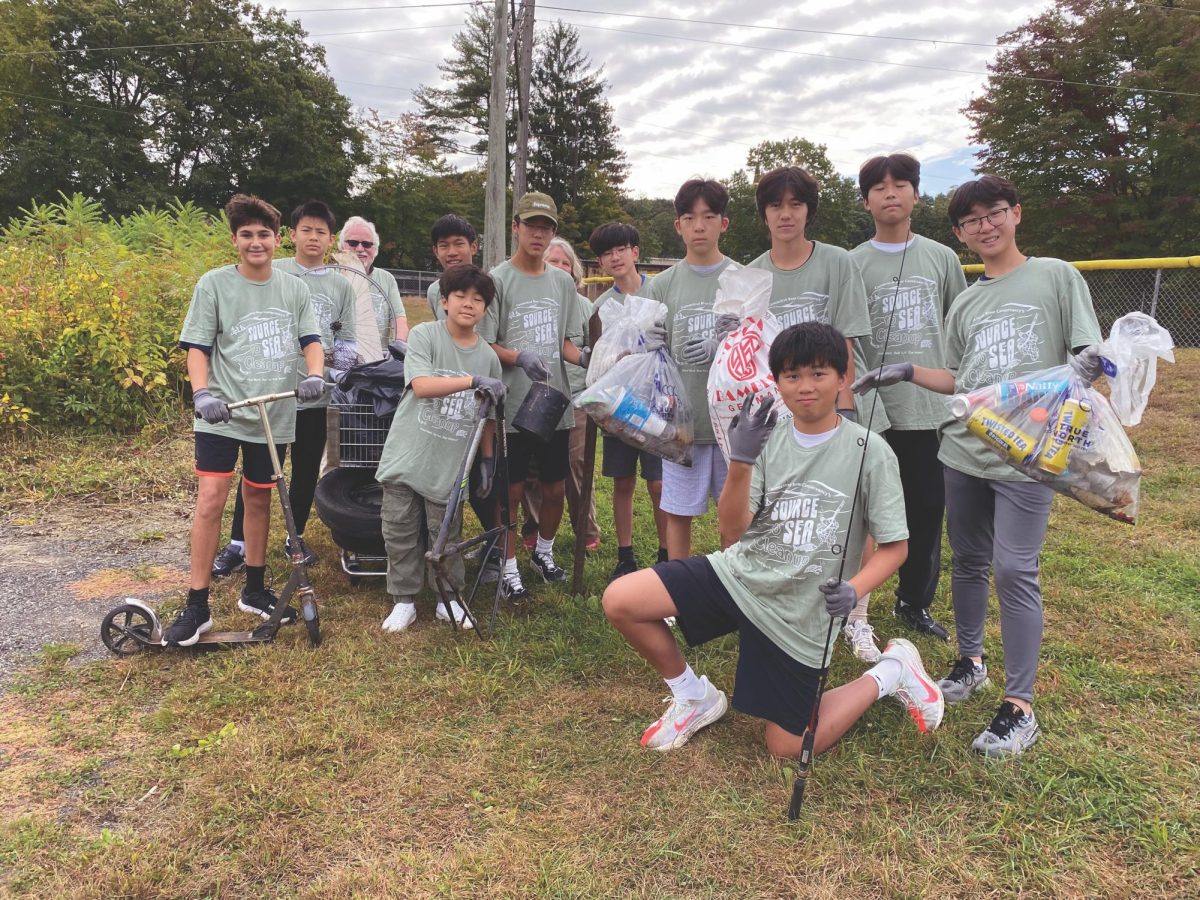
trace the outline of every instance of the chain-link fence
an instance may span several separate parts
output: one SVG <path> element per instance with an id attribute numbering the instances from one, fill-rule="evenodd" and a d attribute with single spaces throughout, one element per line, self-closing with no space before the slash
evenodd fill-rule
<path id="1" fill-rule="evenodd" d="M 420 295 L 425 295 L 428 287 L 439 279 L 441 273 L 427 271 L 399 269 L 386 269 L 396 278 L 398 289 L 403 296 Z"/>
<path id="2" fill-rule="evenodd" d="M 1144 260 L 1107 260 L 1076 263 L 1088 284 L 1102 331 L 1106 336 L 1113 321 L 1128 312 L 1141 311 L 1152 316 L 1171 333 L 1177 347 L 1200 347 L 1200 257 L 1185 257 Z M 973 282 L 982 266 L 967 266 L 968 280 Z"/>

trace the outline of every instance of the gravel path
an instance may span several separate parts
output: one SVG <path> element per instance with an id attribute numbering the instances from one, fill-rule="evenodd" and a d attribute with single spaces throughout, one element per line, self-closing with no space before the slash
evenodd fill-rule
<path id="1" fill-rule="evenodd" d="M 101 658 L 109 654 L 99 639 L 99 625 L 105 614 L 127 596 L 135 596 L 153 606 L 186 587 L 188 516 L 192 510 L 169 503 L 134 510 L 58 505 L 52 511 L 0 516 L 0 694 L 4 691 L 14 674 L 35 663 L 38 650 L 46 643 L 70 643 L 82 648 L 75 663 Z"/>

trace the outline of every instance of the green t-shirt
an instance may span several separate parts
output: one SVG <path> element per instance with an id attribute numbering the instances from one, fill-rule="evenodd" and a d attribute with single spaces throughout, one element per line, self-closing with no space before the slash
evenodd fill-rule
<path id="1" fill-rule="evenodd" d="M 817 447 L 803 448 L 796 440 L 794 428 L 783 425 L 775 429 L 753 467 L 750 495 L 751 524 L 737 543 L 708 557 L 721 581 L 743 613 L 779 647 L 804 665 L 821 669 L 829 662 L 823 656 L 830 619 L 817 586 L 838 574 L 841 561 L 838 549 L 845 548 L 847 558 L 843 578 L 848 579 L 859 571 L 865 536 L 869 532 L 880 544 L 906 539 L 908 535 L 903 495 L 896 458 L 887 443 L 879 437 L 868 438 L 865 428 L 841 418 L 836 434 Z M 851 534 L 847 535 L 862 453 L 867 453 Z M 866 439 L 865 452 L 858 442 Z"/>
<path id="2" fill-rule="evenodd" d="M 715 317 L 713 310 L 720 274 L 731 266 L 736 268 L 737 264 L 725 257 L 722 264 L 703 274 L 697 272 L 685 261 L 681 261 L 652 278 L 644 288 L 648 297 L 667 305 L 667 348 L 679 370 L 685 394 L 692 408 L 694 436 L 694 443 L 699 445 L 716 443 L 709 414 L 707 384 L 711 362 L 699 365 L 684 362 L 681 357 L 685 343 L 693 337 L 712 338 L 715 327 Z"/>
<path id="3" fill-rule="evenodd" d="M 1086 282 L 1074 267 L 1059 259 L 1030 257 L 1024 264 L 1002 276 L 976 282 L 959 295 L 951 307 L 945 322 L 947 368 L 955 374 L 955 392 L 963 393 L 1067 363 L 1071 349 L 1101 342 L 1100 329 Z M 1031 481 L 1006 463 L 980 439 L 968 432 L 964 421 L 949 418 L 942 424 L 940 459 L 945 465 L 970 475 L 999 481 Z"/>
<path id="4" fill-rule="evenodd" d="M 446 317 L 445 309 L 441 306 L 440 282 L 434 281 L 427 289 L 426 296 L 435 320 L 444 320 Z"/>
<path id="5" fill-rule="evenodd" d="M 581 294 L 577 294 L 579 306 L 579 316 L 574 330 L 568 335 L 568 339 L 577 347 L 582 348 L 588 345 L 588 329 L 594 309 L 591 301 Z M 585 389 L 586 370 L 579 366 L 566 362 L 565 365 L 571 398 L 575 398 Z"/>
<path id="6" fill-rule="evenodd" d="M 299 277 L 310 293 L 313 312 L 317 320 L 323 348 L 327 354 L 332 351 L 335 340 L 356 341 L 356 299 L 352 286 L 336 270 L 306 269 L 293 258 L 276 259 L 273 263 L 275 269 Z M 325 391 L 319 401 L 298 404 L 299 409 L 325 408 L 329 403 L 329 391 Z M 302 357 L 298 369 L 298 377 L 301 381 L 308 373 Z M 335 322 L 341 325 L 335 334 L 332 326 Z"/>
<path id="7" fill-rule="evenodd" d="M 206 272 L 197 282 L 180 335 L 180 345 L 210 349 L 208 389 L 227 404 L 255 396 L 292 391 L 297 387 L 297 359 L 303 360 L 300 340 L 320 336 L 308 289 L 299 278 L 276 270 L 266 282 L 253 282 L 241 276 L 233 264 Z M 231 422 L 212 425 L 196 418 L 193 429 L 256 443 L 266 443 L 257 409 L 249 407 L 233 411 Z M 284 399 L 266 405 L 275 443 L 291 443 L 295 434 L 295 400 Z"/>
<path id="8" fill-rule="evenodd" d="M 601 294 L 596 300 L 593 305 L 594 309 L 599 309 L 607 299 L 615 299 L 623 303 L 628 295 L 618 289 L 615 284 Z M 649 289 L 647 276 L 641 274 L 641 285 L 635 294 L 639 296 L 648 296 Z"/>
<path id="9" fill-rule="evenodd" d="M 916 234 L 906 251 L 883 251 L 868 240 L 850 251 L 866 285 L 872 333 L 859 341 L 863 353 L 865 370 L 879 367 L 886 339 L 886 363 L 910 362 L 915 365 L 938 369 L 945 368 L 943 322 L 952 302 L 967 286 L 959 260 L 949 247 Z M 880 396 L 892 428 L 899 430 L 926 430 L 938 428 L 948 414 L 940 396 L 910 383 L 901 383 L 880 388 Z M 902 253 L 904 272 L 899 273 Z M 902 278 L 898 286 L 895 280 L 899 274 Z M 895 313 L 889 315 L 894 301 Z"/>
<path id="10" fill-rule="evenodd" d="M 521 272 L 507 259 L 490 272 L 496 287 L 496 295 L 477 331 L 489 342 L 517 351 L 531 351 L 540 357 L 550 371 L 549 384 L 570 397 L 570 391 L 561 346 L 568 335 L 577 332 L 580 309 L 574 283 L 568 274 L 548 265 L 540 276 L 531 276 Z M 503 379 L 509 391 L 505 401 L 506 420 L 510 425 L 530 389 L 531 381 L 519 366 L 504 366 Z M 557 426 L 557 431 L 571 428 L 575 419 L 569 404 Z"/>
<path id="11" fill-rule="evenodd" d="M 796 269 L 782 270 L 772 262 L 769 251 L 749 263 L 750 267 L 763 269 L 772 273 L 772 291 L 769 309 L 776 317 L 783 328 L 810 321 L 833 325 L 849 340 L 864 337 L 870 333 L 870 321 L 862 278 L 847 250 L 814 241 L 813 249 L 807 261 Z M 860 422 L 866 423 L 870 413 L 873 391 L 854 399 Z M 876 409 L 872 422 L 872 430 L 883 431 L 889 426 L 881 403 Z M 865 363 L 857 341 L 853 341 L 855 372 L 859 372 Z"/>
<path id="12" fill-rule="evenodd" d="M 377 481 L 388 484 L 405 484 L 422 496 L 437 503 L 447 502 L 473 430 L 478 404 L 473 390 L 465 390 L 443 397 L 419 398 L 409 389 L 401 399 L 382 451 L 377 471 Z M 453 339 L 443 322 L 427 322 L 415 326 L 409 334 L 405 366 L 405 381 L 425 376 L 448 377 L 480 375 L 501 378 L 501 366 L 498 358 L 488 343 L 480 337 L 472 348 L 461 348 Z"/>
<path id="13" fill-rule="evenodd" d="M 371 290 L 370 296 L 380 342 L 386 358 L 388 344 L 395 340 L 395 320 L 407 318 L 405 308 L 394 276 L 386 270 L 373 268 L 367 276 L 382 291 L 383 297 Z"/>
<path id="14" fill-rule="evenodd" d="M 395 277 L 385 269 L 372 268 L 369 274 L 370 278 L 382 291 L 386 297 L 393 319 L 406 318 L 406 312 L 403 302 Z M 393 339 L 389 334 L 388 341 Z"/>

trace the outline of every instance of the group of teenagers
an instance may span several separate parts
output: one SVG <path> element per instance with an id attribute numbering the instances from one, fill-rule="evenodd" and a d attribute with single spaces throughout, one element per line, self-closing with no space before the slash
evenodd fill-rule
<path id="1" fill-rule="evenodd" d="M 347 221 L 339 240 L 394 302 L 395 330 L 380 339 L 405 341 L 405 385 L 377 467 L 392 608 L 382 627 L 396 633 L 412 625 L 426 572 L 425 552 L 436 536 L 481 405 L 490 413 L 469 478 L 469 502 L 484 527 L 500 524 L 495 409 L 504 408 L 508 506 L 536 524 L 521 542 L 513 522 L 507 540 L 478 562 L 514 603 L 530 598 L 516 562 L 523 543 L 532 569 L 548 583 L 566 580 L 553 549 L 565 507 L 592 547 L 601 537 L 581 494 L 583 415 L 568 407 L 549 440 L 513 428 L 510 420 L 536 381 L 577 397 L 590 361 L 589 323 L 598 307 L 637 295 L 662 302 L 667 314 L 644 334 L 644 350 L 669 353 L 695 418 L 692 465 L 681 465 L 604 436 L 602 474 L 611 478 L 617 561 L 602 599 L 605 616 L 669 686 L 668 708 L 641 736 L 643 747 L 676 749 L 728 711 L 727 695 L 688 665 L 673 627 L 691 647 L 737 631 L 739 650 L 732 704 L 764 722 L 766 749 L 776 757 L 796 757 L 814 720 L 816 752 L 829 748 L 876 702 L 889 696 L 904 705 L 922 733 L 938 728 L 946 708 L 990 687 L 983 635 L 992 581 L 998 598 L 1005 673 L 1003 699 L 971 747 L 990 758 L 1020 755 L 1041 733 L 1032 705 L 1043 625 L 1038 565 L 1054 492 L 1016 472 L 947 412 L 944 398 L 1069 362 L 1088 381 L 1101 374 L 1099 327 L 1085 280 L 1065 261 L 1023 255 L 1015 238 L 1023 213 L 1015 187 L 1000 176 L 982 175 L 953 191 L 948 213 L 955 236 L 983 262 L 984 274 L 969 287 L 953 250 L 911 231 L 911 214 L 919 200 L 920 162 L 896 153 L 867 160 L 858 172 L 862 201 L 875 223 L 874 237 L 849 251 L 806 237 L 819 208 L 820 186 L 804 168 L 784 166 L 763 175 L 756 187 L 756 208 L 770 234 L 771 249 L 746 265 L 772 273 L 771 311 L 782 327 L 768 351 L 778 402 L 746 399 L 721 452 L 709 421 L 707 381 L 718 347 L 741 323 L 714 311 L 720 275 L 740 265 L 721 253 L 729 192 L 716 180 L 689 179 L 674 197 L 675 227 L 687 252 L 682 260 L 650 279 L 638 271 L 639 234 L 629 223 L 607 223 L 592 231 L 589 246 L 612 285 L 593 304 L 579 293 L 582 271 L 571 245 L 557 237 L 558 210 L 551 196 L 530 191 L 514 204 L 511 257 L 487 273 L 473 264 L 479 240 L 469 221 L 449 214 L 434 223 L 431 248 L 445 272 L 427 294 L 435 319 L 408 329 L 394 279 L 373 266 L 379 235 L 361 218 Z M 278 445 L 292 444 L 292 501 L 298 530 L 304 530 L 325 439 L 324 385 L 376 335 L 347 328 L 354 300 L 322 266 L 336 239 L 333 215 L 323 203 L 304 204 L 291 217 L 296 259 L 275 260 L 280 214 L 258 198 L 237 195 L 226 208 L 240 261 L 201 277 L 181 333 L 196 403 L 196 470 L 199 477 L 188 602 L 163 641 L 186 647 L 213 625 L 207 600 L 211 578 L 246 567 L 239 609 L 268 617 L 277 601 L 264 582 L 271 477 L 258 415 L 227 408 L 235 399 L 295 388 L 299 405 L 272 404 L 272 428 Z M 957 657 L 942 680 L 930 677 L 913 642 L 894 637 L 881 652 L 867 618 L 870 593 L 896 574 L 895 618 L 904 628 L 945 641 L 950 633 L 930 612 L 940 579 L 943 518 L 949 534 Z M 651 499 L 658 540 L 656 564 L 640 569 L 633 548 L 633 509 L 638 467 Z M 821 692 L 836 626 L 867 669 L 859 678 Z M 243 472 L 234 541 L 217 556 L 221 518 L 240 451 Z M 721 550 L 692 556 L 692 524 L 715 501 Z M 458 603 L 438 603 L 437 616 L 470 626 Z M 448 575 L 461 588 L 466 568 L 456 554 Z M 450 511 L 452 540 L 462 533 L 462 508 Z"/>

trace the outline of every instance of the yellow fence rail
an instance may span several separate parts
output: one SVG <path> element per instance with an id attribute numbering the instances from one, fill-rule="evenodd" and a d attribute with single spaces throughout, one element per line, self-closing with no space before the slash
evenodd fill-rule
<path id="1" fill-rule="evenodd" d="M 1196 256 L 1155 258 L 1072 261 L 1071 265 L 1084 272 L 1091 271 L 1114 271 L 1200 268 L 1200 255 Z M 983 264 L 967 264 L 962 267 L 966 275 L 981 275 L 984 269 Z"/>

